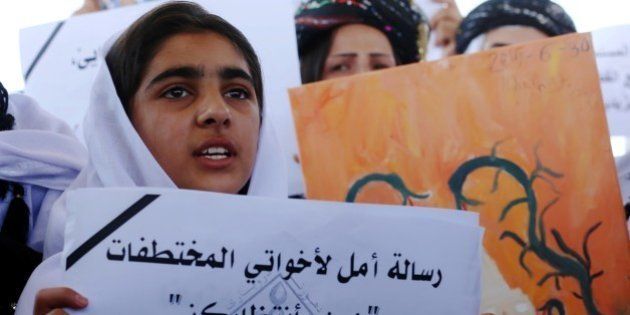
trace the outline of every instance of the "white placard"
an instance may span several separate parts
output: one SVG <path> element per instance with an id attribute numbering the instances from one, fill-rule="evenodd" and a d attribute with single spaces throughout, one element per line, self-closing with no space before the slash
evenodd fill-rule
<path id="1" fill-rule="evenodd" d="M 630 152 L 630 134 L 630 25 L 627 25 L 595 31 L 592 33 L 598 67 L 600 74 L 601 85 L 611 136 L 616 137 L 620 141 L 625 152 Z M 621 151 L 619 155 L 624 154 Z"/>
<path id="2" fill-rule="evenodd" d="M 620 183 L 622 198 L 624 204 L 630 204 L 630 155 L 627 155 L 622 158 L 620 158 L 617 162 L 618 176 Z"/>
<path id="3" fill-rule="evenodd" d="M 88 298 L 91 304 L 82 313 L 99 314 L 364 314 L 478 314 L 480 294 L 480 248 L 482 233 L 474 213 L 413 207 L 370 205 L 257 198 L 192 191 L 144 189 L 86 189 L 70 193 L 68 201 L 69 213 L 63 257 L 66 267 L 64 282 Z"/>
<path id="4" fill-rule="evenodd" d="M 88 105 L 92 83 L 97 71 L 99 48 L 116 33 L 120 33 L 141 15 L 165 1 L 153 1 L 148 3 L 130 6 L 73 17 L 67 20 L 25 29 L 20 32 L 21 56 L 26 85 L 25 92 L 36 99 L 46 109 L 69 123 L 77 132 L 80 139 L 84 138 L 80 127 Z M 301 171 L 298 164 L 293 161 L 293 155 L 297 154 L 297 145 L 287 89 L 300 85 L 299 62 L 293 16 L 294 9 L 292 0 L 275 0 L 273 4 L 263 1 L 239 0 L 228 1 L 196 1 L 210 12 L 219 15 L 242 31 L 251 43 L 260 59 L 263 73 L 265 105 L 274 123 L 277 134 L 285 152 L 281 153 L 289 166 L 289 177 L 290 187 L 302 187 Z"/>

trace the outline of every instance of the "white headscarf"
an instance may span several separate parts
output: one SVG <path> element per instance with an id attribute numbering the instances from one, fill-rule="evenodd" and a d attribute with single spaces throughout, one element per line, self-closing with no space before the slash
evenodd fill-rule
<path id="1" fill-rule="evenodd" d="M 465 54 L 470 54 L 480 52 L 483 50 L 483 46 L 485 42 L 486 37 L 485 34 L 483 34 L 476 37 L 471 41 L 466 49 Z"/>
<path id="2" fill-rule="evenodd" d="M 27 245 L 38 252 L 42 252 L 47 223 L 51 207 L 61 194 L 77 176 L 86 163 L 87 159 L 87 152 L 66 123 L 45 111 L 32 98 L 22 95 L 14 94 L 9 96 L 9 102 L 8 113 L 15 117 L 14 129 L 0 132 L 0 179 L 17 183 L 23 186 L 25 191 L 24 199 L 30 211 L 29 233 Z M 0 226 L 4 220 L 10 197 L 0 203 Z"/>
<path id="3" fill-rule="evenodd" d="M 149 187 L 176 188 L 174 184 L 152 155 L 132 125 L 117 94 L 104 58 L 115 40 L 111 40 L 102 48 L 100 66 L 92 88 L 90 102 L 84 122 L 84 135 L 89 154 L 88 164 L 81 172 L 75 182 L 70 185 L 67 191 L 81 188 L 108 187 Z M 266 118 L 267 107 L 264 107 L 256 160 L 247 195 L 281 198 L 287 198 L 287 176 L 284 162 L 271 120 Z M 65 192 L 54 206 L 49 222 L 44 249 L 44 259 L 63 250 L 64 230 L 67 212 L 65 207 L 66 195 Z"/>

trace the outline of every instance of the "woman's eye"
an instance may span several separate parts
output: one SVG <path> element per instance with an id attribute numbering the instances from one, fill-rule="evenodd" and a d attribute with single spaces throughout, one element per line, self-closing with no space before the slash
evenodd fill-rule
<path id="1" fill-rule="evenodd" d="M 387 64 L 375 64 L 373 67 L 374 70 L 378 70 L 390 68 L 391 66 Z"/>
<path id="2" fill-rule="evenodd" d="M 250 98 L 250 94 L 247 90 L 243 89 L 232 89 L 225 93 L 225 96 L 229 98 L 236 99 L 244 100 Z"/>
<path id="3" fill-rule="evenodd" d="M 183 98 L 191 94 L 186 89 L 179 87 L 175 87 L 166 91 L 163 95 L 165 97 L 169 99 L 178 99 Z"/>

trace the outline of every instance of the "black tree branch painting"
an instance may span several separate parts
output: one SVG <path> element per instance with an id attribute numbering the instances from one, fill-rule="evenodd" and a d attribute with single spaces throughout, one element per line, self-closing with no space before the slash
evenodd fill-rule
<path id="1" fill-rule="evenodd" d="M 579 287 L 579 292 L 571 292 L 573 296 L 581 301 L 587 314 L 600 314 L 593 296 L 593 281 L 604 274 L 603 270 L 593 271 L 591 258 L 588 245 L 590 238 L 603 223 L 596 223 L 588 229 L 584 236 L 580 252 L 570 247 L 560 232 L 554 228 L 549 229 L 545 225 L 545 215 L 560 201 L 560 193 L 553 181 L 561 179 L 564 175 L 545 166 L 538 156 L 538 147 L 535 148 L 536 166 L 529 174 L 518 165 L 497 155 L 498 142 L 492 149 L 490 155 L 477 157 L 462 164 L 451 177 L 448 183 L 450 190 L 454 196 L 457 209 L 465 210 L 470 206 L 482 206 L 483 202 L 467 196 L 463 192 L 465 184 L 469 176 L 481 169 L 495 169 L 491 193 L 497 192 L 500 186 L 499 180 L 502 174 L 506 174 L 517 182 L 523 190 L 523 195 L 511 201 L 501 209 L 498 221 L 503 222 L 518 205 L 525 205 L 528 211 L 526 235 L 522 236 L 513 231 L 506 230 L 500 235 L 500 240 L 512 241 L 520 247 L 521 251 L 517 259 L 523 270 L 530 278 L 535 276 L 525 260 L 528 254 L 533 254 L 553 270 L 544 275 L 536 282 L 539 287 L 551 281 L 557 290 L 562 290 L 561 279 L 574 279 Z M 430 197 L 429 193 L 418 194 L 411 191 L 398 174 L 373 173 L 362 177 L 353 184 L 346 195 L 346 202 L 355 202 L 358 195 L 368 184 L 376 182 L 386 183 L 402 196 L 402 205 L 413 205 L 411 199 L 426 199 Z M 538 181 L 544 182 L 549 189 L 556 193 L 557 197 L 540 207 L 533 184 Z M 559 299 L 551 298 L 537 310 L 550 314 L 555 313 L 565 314 L 565 307 Z M 547 236 L 550 232 L 557 249 L 550 247 Z"/>
<path id="2" fill-rule="evenodd" d="M 604 270 L 593 271 L 591 257 L 589 253 L 588 243 L 590 238 L 601 225 L 601 222 L 596 223 L 587 230 L 582 242 L 581 253 L 569 246 L 560 232 L 554 228 L 549 229 L 558 250 L 551 248 L 546 236 L 548 232 L 545 222 L 545 214 L 559 201 L 559 192 L 553 181 L 564 177 L 561 173 L 554 171 L 543 164 L 538 156 L 538 148 L 535 149 L 536 161 L 536 168 L 528 175 L 521 167 L 509 160 L 498 157 L 495 146 L 490 155 L 478 157 L 464 163 L 455 171 L 449 181 L 449 187 L 455 198 L 457 209 L 465 210 L 469 206 L 481 206 L 483 202 L 466 196 L 463 192 L 464 186 L 469 176 L 480 169 L 488 168 L 496 170 L 493 185 L 493 193 L 498 189 L 500 174 L 504 173 L 516 180 L 523 190 L 523 196 L 515 199 L 508 203 L 502 210 L 498 220 L 503 221 L 519 205 L 526 205 L 528 213 L 526 236 L 521 236 L 512 231 L 505 231 L 500 235 L 500 240 L 511 240 L 521 248 L 521 252 L 518 258 L 520 265 L 530 278 L 534 276 L 531 270 L 525 262 L 525 258 L 530 252 L 554 270 L 546 274 L 537 281 L 537 286 L 542 286 L 552 280 L 557 290 L 562 290 L 560 279 L 572 279 L 578 282 L 580 292 L 572 292 L 573 296 L 581 301 L 587 314 L 600 314 L 593 296 L 593 281 L 604 274 Z M 534 186 L 535 181 L 544 181 L 558 196 L 541 207 L 537 198 Z M 563 315 L 565 306 L 558 299 L 551 299 L 538 310 L 550 313 L 553 309 Z"/>

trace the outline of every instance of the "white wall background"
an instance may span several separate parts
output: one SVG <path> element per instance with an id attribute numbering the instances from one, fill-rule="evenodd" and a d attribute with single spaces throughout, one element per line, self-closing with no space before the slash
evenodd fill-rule
<path id="1" fill-rule="evenodd" d="M 27 27 L 51 22 L 66 18 L 82 5 L 83 0 L 0 0 L 0 79 L 9 91 L 18 91 L 24 88 L 19 55 L 19 29 Z M 624 24 L 630 24 L 630 0 L 555 0 L 566 9 L 573 18 L 580 31 L 589 31 L 609 26 Z M 464 15 L 482 2 L 484 0 L 456 0 L 461 10 Z M 228 0 L 216 0 L 220 1 L 230 1 Z"/>
<path id="2" fill-rule="evenodd" d="M 24 87 L 20 62 L 19 45 L 19 30 L 23 28 L 51 22 L 67 18 L 69 16 L 82 5 L 83 0 L 0 0 L 0 80 L 10 92 L 22 90 Z"/>

